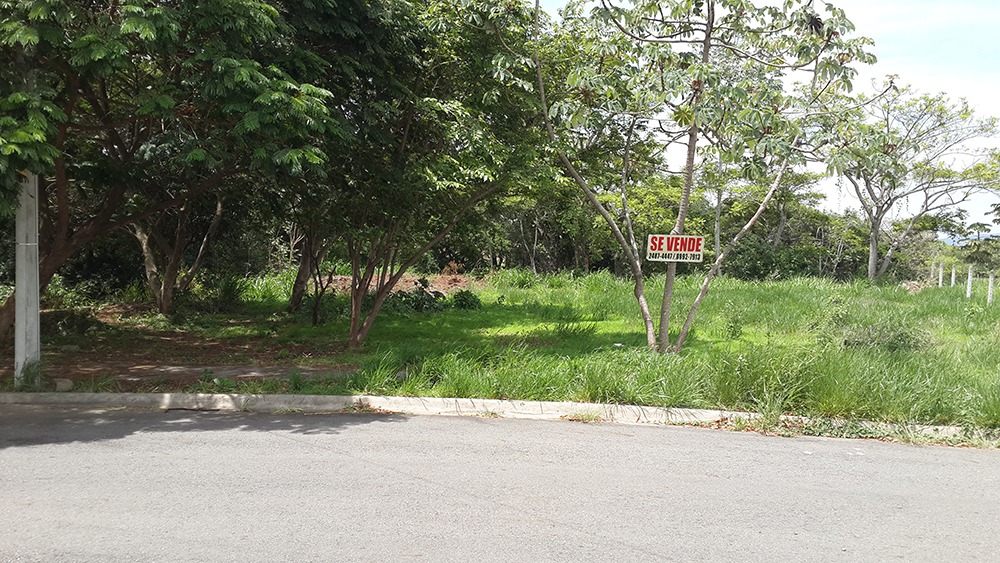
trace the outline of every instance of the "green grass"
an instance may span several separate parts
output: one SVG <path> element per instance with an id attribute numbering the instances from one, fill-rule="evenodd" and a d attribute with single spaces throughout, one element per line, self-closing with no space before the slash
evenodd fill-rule
<path id="1" fill-rule="evenodd" d="M 350 381 L 352 391 L 436 396 L 585 401 L 756 411 L 773 418 L 786 414 L 863 419 L 886 422 L 1000 427 L 1000 307 L 982 302 L 964 300 L 964 288 L 931 288 L 913 296 L 895 285 L 804 279 L 756 283 L 720 278 L 704 304 L 684 352 L 668 356 L 647 352 L 630 284 L 607 274 L 536 276 L 520 271 L 496 273 L 479 293 L 485 306 L 477 311 L 447 311 L 421 317 L 384 318 L 371 334 L 366 352 L 358 354 L 362 368 Z M 673 326 L 679 326 L 701 280 L 696 276 L 680 279 Z M 651 279 L 647 290 L 651 302 L 658 303 L 662 279 Z"/>
<path id="2" fill-rule="evenodd" d="M 911 424 L 956 424 L 980 428 L 1000 428 L 1000 302 L 985 305 L 985 282 L 977 283 L 974 300 L 965 300 L 963 287 L 930 288 L 914 295 L 897 286 L 803 278 L 769 282 L 749 282 L 718 278 L 704 303 L 683 352 L 672 356 L 648 352 L 630 282 L 601 272 L 583 277 L 566 273 L 539 276 L 523 270 L 492 273 L 474 291 L 483 306 L 467 309 L 452 305 L 435 312 L 382 314 L 361 351 L 342 351 L 347 332 L 344 297 L 328 297 L 328 322 L 312 328 L 307 313 L 285 314 L 285 299 L 292 280 L 288 273 L 245 282 L 236 313 L 184 314 L 179 321 L 151 315 L 146 321 L 161 330 L 173 326 L 212 338 L 264 338 L 279 345 L 319 350 L 301 362 L 357 365 L 360 369 L 345 377 L 237 383 L 204 379 L 197 390 L 235 392 L 358 393 L 535 400 L 563 400 L 755 411 L 772 421 L 785 414 Z M 697 275 L 679 278 L 671 327 L 679 328 L 702 280 Z M 647 295 L 657 317 L 663 277 L 655 274 L 647 283 Z M 233 324 L 233 314 L 251 322 Z"/>

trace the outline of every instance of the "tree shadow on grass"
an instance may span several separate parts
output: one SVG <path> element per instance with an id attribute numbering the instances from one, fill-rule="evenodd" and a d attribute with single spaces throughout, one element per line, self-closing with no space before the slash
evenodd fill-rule
<path id="1" fill-rule="evenodd" d="M 457 348 L 474 349 L 497 348 L 526 348 L 543 355 L 577 355 L 618 348 L 646 348 L 646 336 L 638 315 L 630 321 L 624 321 L 625 329 L 620 328 L 623 323 L 620 317 L 610 318 L 590 317 L 585 309 L 563 305 L 529 303 L 494 305 L 462 314 L 444 313 L 403 316 L 387 315 L 376 324 L 365 345 L 368 350 L 403 350 L 405 355 L 432 355 L 453 351 Z M 687 343 L 689 347 L 702 339 L 696 326 L 688 336 Z M 673 340 L 681 323 L 676 322 L 671 333 Z M 608 331 L 608 322 L 619 325 Z"/>
<path id="2" fill-rule="evenodd" d="M 404 423 L 409 417 L 396 414 L 370 413 L 333 413 L 329 414 L 228 412 L 174 410 L 81 408 L 17 405 L 1 405 L 0 410 L 0 451 L 14 447 L 111 441 L 142 433 L 221 432 L 236 430 L 250 432 L 271 432 L 302 435 L 337 434 L 356 426 Z"/>

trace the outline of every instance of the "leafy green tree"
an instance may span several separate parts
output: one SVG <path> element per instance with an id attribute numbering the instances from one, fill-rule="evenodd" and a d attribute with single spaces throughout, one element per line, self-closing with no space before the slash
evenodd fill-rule
<path id="1" fill-rule="evenodd" d="M 285 205 L 297 257 L 298 272 L 289 300 L 290 310 L 299 310 L 311 279 L 315 288 L 330 280 L 330 271 L 322 271 L 321 266 L 334 245 L 340 243 L 346 227 L 342 219 L 343 194 L 354 173 L 368 174 L 359 163 L 369 156 L 369 150 L 385 151 L 394 142 L 389 133 L 415 95 L 409 90 L 412 80 L 420 74 L 421 54 L 428 34 L 419 19 L 420 5 L 389 0 L 325 0 L 285 4 L 285 19 L 291 23 L 296 45 L 306 56 L 298 56 L 292 74 L 299 81 L 323 85 L 330 94 L 326 101 L 332 118 L 339 126 L 323 137 L 322 148 L 329 157 L 321 173 L 304 177 L 285 177 L 280 184 L 281 200 Z M 321 298 L 313 299 L 314 319 L 318 314 Z"/>
<path id="2" fill-rule="evenodd" d="M 647 72 L 640 53 L 632 48 L 629 39 L 614 29 L 584 17 L 582 3 L 572 3 L 567 7 L 563 21 L 549 36 L 543 36 L 541 13 L 536 2 L 536 45 L 533 62 L 536 72 L 536 81 L 547 133 L 567 174 L 578 186 L 611 233 L 634 281 L 633 291 L 645 329 L 648 347 L 657 348 L 655 325 L 646 295 L 639 234 L 632 202 L 644 184 L 656 183 L 654 171 L 664 146 L 657 139 L 656 117 L 663 105 L 658 75 Z"/>
<path id="3" fill-rule="evenodd" d="M 735 248 L 727 265 L 728 274 L 745 279 L 777 278 L 807 275 L 817 276 L 824 275 L 823 264 L 829 256 L 821 235 L 835 220 L 815 207 L 824 196 L 812 190 L 820 176 L 810 173 L 790 171 L 775 194 L 772 203 L 759 220 L 759 229 L 745 237 Z M 716 213 L 721 215 L 720 230 L 728 241 L 750 219 L 766 186 L 757 185 L 736 193 L 723 201 L 722 209 L 716 208 Z"/>
<path id="4" fill-rule="evenodd" d="M 361 347 L 385 301 L 406 272 L 421 261 L 485 200 L 544 174 L 532 134 L 539 129 L 530 124 L 537 117 L 515 71 L 502 81 L 493 73 L 495 62 L 515 55 L 527 38 L 529 14 L 520 3 L 422 1 L 410 3 L 363 3 L 358 18 L 375 24 L 375 34 L 385 34 L 385 64 L 373 68 L 370 64 L 382 56 L 363 58 L 365 64 L 346 74 L 336 65 L 317 77 L 317 82 L 337 89 L 331 101 L 332 108 L 342 108 L 347 134 L 327 139 L 327 152 L 333 155 L 321 176 L 300 184 L 291 196 L 296 216 L 308 238 L 310 268 L 319 291 L 330 272 L 320 272 L 321 257 L 337 249 L 351 266 L 349 347 Z M 337 54 L 322 45 L 324 34 L 308 41 L 321 43 L 315 50 L 325 57 Z"/>
<path id="5" fill-rule="evenodd" d="M 982 222 L 975 222 L 967 226 L 967 237 L 964 245 L 965 261 L 969 263 L 984 267 L 988 270 L 995 270 L 1000 264 L 1000 239 L 988 235 L 990 230 L 990 225 Z"/>
<path id="6" fill-rule="evenodd" d="M 174 298 L 176 293 L 187 291 L 202 267 L 223 218 L 223 193 L 217 190 L 214 196 L 214 209 L 210 215 L 211 219 L 204 229 L 193 258 L 185 267 L 184 260 L 192 240 L 188 233 L 193 229 L 193 215 L 202 202 L 195 200 L 186 201 L 178 207 L 162 211 L 147 219 L 134 221 L 130 226 L 130 230 L 140 245 L 147 285 L 153 296 L 157 309 L 162 315 L 174 314 Z"/>
<path id="7" fill-rule="evenodd" d="M 669 331 L 676 263 L 668 266 L 657 337 L 644 309 L 648 345 L 663 352 L 680 350 L 714 275 L 734 246 L 753 226 L 779 188 L 785 171 L 799 158 L 803 124 L 820 106 L 821 95 L 850 87 L 850 62 L 873 60 L 862 50 L 868 41 L 845 39 L 853 27 L 841 11 L 828 4 L 822 17 L 814 11 L 811 1 L 787 1 L 781 6 L 759 6 L 744 0 L 684 2 L 638 1 L 625 8 L 609 0 L 602 0 L 591 14 L 592 33 L 573 33 L 572 39 L 590 52 L 566 79 L 600 102 L 585 99 L 570 111 L 552 111 L 557 115 L 586 115 L 588 108 L 605 106 L 609 114 L 635 118 L 665 132 L 665 138 L 682 142 L 685 150 L 682 187 L 672 234 L 685 234 L 700 151 L 709 150 L 727 162 L 735 162 L 750 177 L 760 177 L 769 171 L 774 179 L 754 215 L 718 255 L 674 342 Z M 550 137 L 560 148 L 560 161 L 588 195 L 595 192 L 579 172 L 559 138 L 580 121 L 571 117 L 565 124 L 551 118 L 547 123 Z M 781 76 L 801 70 L 809 85 L 799 97 L 785 93 Z M 616 237 L 633 266 L 640 308 L 644 300 L 636 273 L 640 259 L 635 245 L 617 231 Z M 572 3 L 564 15 L 572 24 L 581 18 L 585 3 Z M 543 106 L 548 106 L 544 91 L 545 81 L 537 58 Z M 558 99 L 551 109 L 562 109 Z M 613 218 L 605 217 L 613 230 Z"/>
<path id="8" fill-rule="evenodd" d="M 592 240 L 594 219 L 594 212 L 582 198 L 578 188 L 564 179 L 549 181 L 542 181 L 526 185 L 497 200 L 486 220 L 502 228 L 502 249 L 503 263 L 512 266 L 524 266 L 535 272 L 564 269 L 589 270 L 593 252 L 599 252 L 600 244 Z M 494 246 L 500 241 L 492 241 Z"/>
<path id="9" fill-rule="evenodd" d="M 849 117 L 829 123 L 825 150 L 829 170 L 846 178 L 868 222 L 869 236 L 868 277 L 873 279 L 885 275 L 897 250 L 915 231 L 924 217 L 955 209 L 975 192 L 996 188 L 1000 179 L 1000 154 L 973 149 L 969 144 L 997 133 L 998 120 L 977 118 L 965 100 L 955 102 L 943 95 L 919 94 L 911 89 L 893 87 L 886 94 L 872 99 L 863 96 L 841 102 L 849 107 Z M 893 230 L 892 214 L 900 207 L 908 208 L 906 224 L 902 229 Z"/>
<path id="10" fill-rule="evenodd" d="M 14 171 L 27 168 L 41 175 L 40 279 L 43 287 L 70 257 L 101 234 L 152 218 L 165 210 L 179 208 L 218 188 L 237 171 L 255 168 L 257 174 L 283 169 L 298 172 L 324 158 L 311 139 L 327 129 L 326 91 L 293 80 L 285 69 L 298 56 L 276 4 L 264 1 L 240 0 L 201 2 L 186 0 L 165 4 L 150 0 L 106 4 L 67 0 L 0 1 L 0 72 L 6 73 L 0 91 L 0 177 L 5 195 L 13 192 Z M 9 298 L 0 311 L 0 333 L 6 333 L 13 321 L 13 300 Z M 31 82 L 14 80 L 16 73 L 30 72 Z"/>

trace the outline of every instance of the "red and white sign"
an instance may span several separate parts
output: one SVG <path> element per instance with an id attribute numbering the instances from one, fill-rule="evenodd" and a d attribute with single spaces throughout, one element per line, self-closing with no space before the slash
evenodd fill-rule
<path id="1" fill-rule="evenodd" d="M 698 236 L 664 235 L 653 234 L 648 237 L 646 258 L 650 261 L 679 262 L 703 262 L 704 237 Z"/>

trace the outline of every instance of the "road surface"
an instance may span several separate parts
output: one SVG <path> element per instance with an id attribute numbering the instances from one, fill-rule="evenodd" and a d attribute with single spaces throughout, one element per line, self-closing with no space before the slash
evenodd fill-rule
<path id="1" fill-rule="evenodd" d="M 819 438 L 782 438 L 692 428 L 375 414 L 333 415 L 71 410 L 0 406 L 0 561 L 653 561 L 994 561 L 1000 559 L 1000 452 Z"/>

